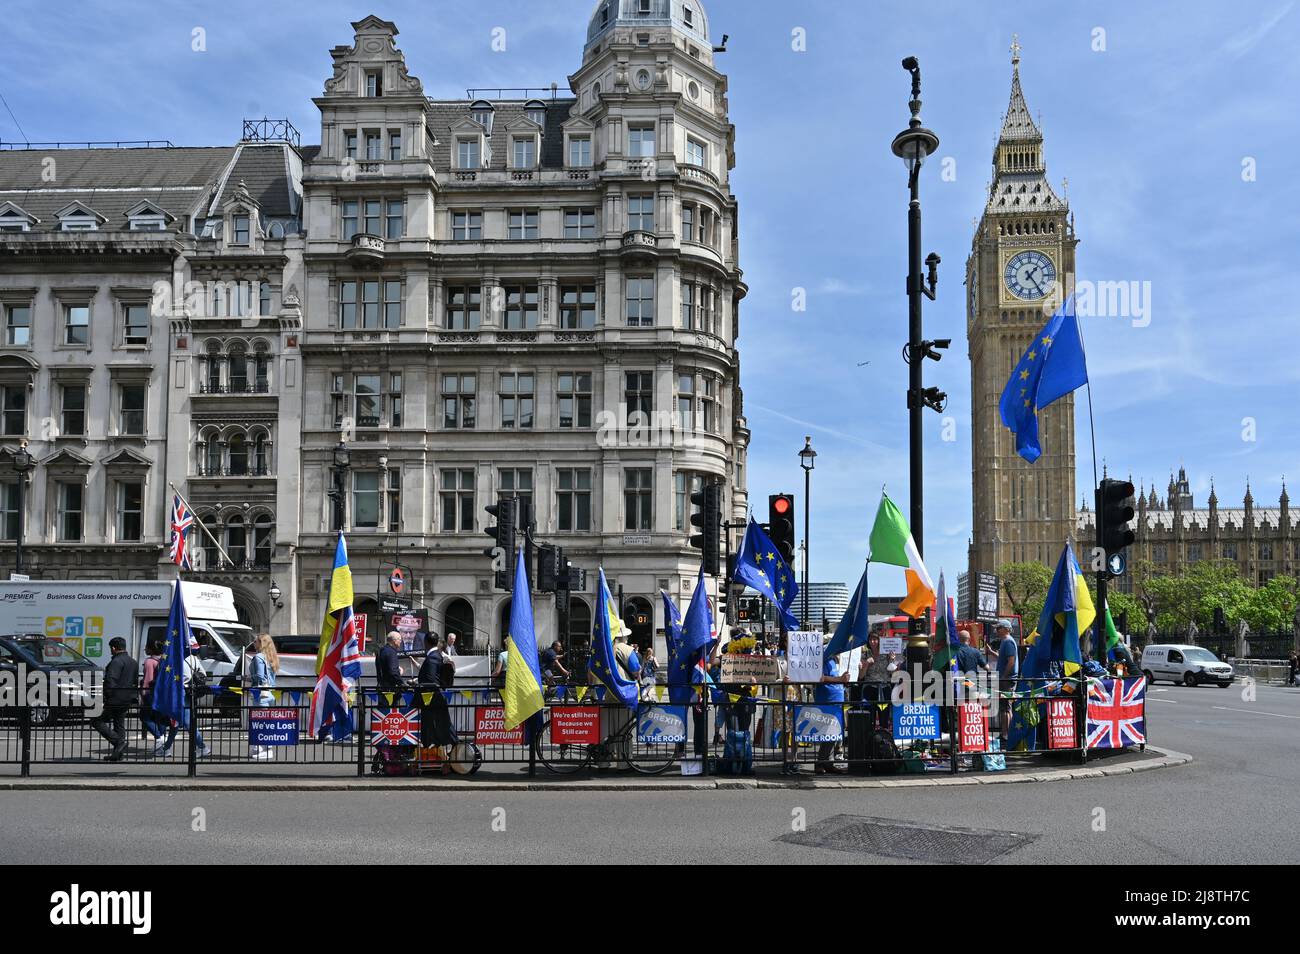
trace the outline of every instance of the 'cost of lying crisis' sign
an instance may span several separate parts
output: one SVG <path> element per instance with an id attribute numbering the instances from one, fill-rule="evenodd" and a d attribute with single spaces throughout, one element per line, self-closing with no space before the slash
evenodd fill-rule
<path id="1" fill-rule="evenodd" d="M 933 704 L 915 703 L 898 703 L 893 705 L 892 713 L 894 737 L 899 740 L 936 740 L 940 738 L 940 729 L 939 706 Z"/>

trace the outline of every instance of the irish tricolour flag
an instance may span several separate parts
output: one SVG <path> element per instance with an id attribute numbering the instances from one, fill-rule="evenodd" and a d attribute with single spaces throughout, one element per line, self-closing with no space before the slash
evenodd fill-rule
<path id="1" fill-rule="evenodd" d="M 894 503 L 883 493 L 870 537 L 870 561 L 904 567 L 907 592 L 899 608 L 910 617 L 920 617 L 936 598 L 934 585 L 921 557 L 906 521 Z"/>

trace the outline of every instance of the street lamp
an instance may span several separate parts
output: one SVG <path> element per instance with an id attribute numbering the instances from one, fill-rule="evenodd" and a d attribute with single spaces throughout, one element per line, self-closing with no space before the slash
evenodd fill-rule
<path id="1" fill-rule="evenodd" d="M 815 466 L 816 451 L 812 449 L 810 436 L 805 436 L 805 447 L 799 452 L 800 464 L 805 473 L 804 515 L 805 519 L 803 557 L 803 576 L 801 589 L 803 594 L 801 618 L 804 626 L 808 626 L 808 596 L 809 549 L 810 479 L 811 473 Z"/>
<path id="2" fill-rule="evenodd" d="M 274 608 L 280 608 L 282 605 L 281 601 L 282 591 L 274 579 L 272 579 L 268 593 L 271 603 Z"/>
<path id="3" fill-rule="evenodd" d="M 923 341 L 922 314 L 922 295 L 934 301 L 939 256 L 932 253 L 925 259 L 927 274 L 922 278 L 921 217 L 919 194 L 919 172 L 926 158 L 938 149 L 938 135 L 921 125 L 920 73 L 917 58 L 911 55 L 902 61 L 902 67 L 912 75 L 909 126 L 894 138 L 891 149 L 904 163 L 908 171 L 909 204 L 908 213 L 908 275 L 907 282 L 909 335 L 905 358 L 909 365 L 909 384 L 908 391 L 910 466 L 910 529 L 919 554 L 923 552 L 923 447 L 922 414 L 926 406 L 937 410 L 945 404 L 947 397 L 936 389 L 924 390 L 922 361 L 926 356 L 939 361 L 938 353 L 947 343 Z M 907 657 L 908 666 L 927 664 L 929 652 L 922 618 L 910 621 Z"/>
<path id="4" fill-rule="evenodd" d="M 334 506 L 334 515 L 335 529 L 343 530 L 345 522 L 345 499 L 346 473 L 350 465 L 350 452 L 345 441 L 340 440 L 333 452 L 334 475 L 335 487 L 330 493 Z"/>
<path id="5" fill-rule="evenodd" d="M 17 488 L 16 566 L 15 574 L 23 574 L 23 550 L 25 507 L 25 492 L 28 475 L 34 466 L 33 456 L 27 451 L 28 443 L 24 439 L 12 457 L 12 466 L 18 475 Z"/>

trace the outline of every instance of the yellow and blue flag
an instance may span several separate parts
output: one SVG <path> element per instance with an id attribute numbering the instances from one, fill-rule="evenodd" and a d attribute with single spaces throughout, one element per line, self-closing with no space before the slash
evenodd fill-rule
<path id="1" fill-rule="evenodd" d="M 1037 628 L 1040 635 L 1031 645 L 1021 668 L 1021 675 L 1032 678 L 1048 676 L 1050 663 L 1061 662 L 1063 676 L 1074 677 L 1082 666 L 1081 636 L 1093 623 L 1096 612 L 1081 568 L 1068 542 L 1064 548 L 1051 583 Z"/>
<path id="2" fill-rule="evenodd" d="M 505 728 L 511 731 L 543 708 L 544 701 L 530 590 L 526 572 L 527 562 L 522 551 L 517 557 L 508 630 L 505 637 L 508 656 L 505 683 L 502 692 Z"/>
<path id="3" fill-rule="evenodd" d="M 179 580 L 175 583 L 162 656 L 154 683 L 152 709 L 180 723 L 188 724 L 184 687 L 185 661 L 189 653 L 189 644 L 192 636 L 184 606 L 182 586 Z"/>
<path id="4" fill-rule="evenodd" d="M 783 624 L 787 630 L 799 630 L 799 621 L 791 609 L 798 591 L 795 574 L 777 551 L 775 545 L 751 516 L 741 547 L 736 559 L 734 579 L 755 589 L 776 605 L 781 615 Z"/>
<path id="5" fill-rule="evenodd" d="M 1015 434 L 1017 452 L 1031 464 L 1043 453 L 1039 441 L 1037 412 L 1086 383 L 1088 379 L 1082 341 L 1075 313 L 1074 297 L 1069 296 L 1035 337 L 1013 370 L 1001 396 L 999 406 L 1002 423 Z"/>
<path id="6" fill-rule="evenodd" d="M 613 639 L 623 630 L 602 567 L 599 571 L 598 604 L 593 630 L 592 653 L 589 663 L 589 670 L 601 685 L 627 706 L 635 708 L 637 701 L 637 683 L 625 678 L 615 661 Z"/>
<path id="7" fill-rule="evenodd" d="M 341 740 L 352 731 L 351 694 L 361 675 L 359 626 L 353 610 L 353 587 L 344 536 L 341 531 L 337 538 L 335 560 L 322 628 L 321 642 L 317 662 L 317 678 L 308 714 L 309 732 L 315 737 L 328 727 L 334 739 Z"/>
<path id="8" fill-rule="evenodd" d="M 316 666 L 316 676 L 320 675 L 339 623 L 338 612 L 345 607 L 352 609 L 355 598 L 344 534 L 340 531 L 337 538 L 335 555 L 322 627 Z"/>

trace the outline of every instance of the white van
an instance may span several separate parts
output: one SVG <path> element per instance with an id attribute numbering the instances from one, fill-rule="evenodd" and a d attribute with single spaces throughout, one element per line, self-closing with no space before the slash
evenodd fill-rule
<path id="1" fill-rule="evenodd" d="M 1205 683 L 1213 683 L 1225 688 L 1232 683 L 1234 674 L 1232 666 L 1222 661 L 1206 648 L 1172 643 L 1146 646 L 1142 651 L 1141 668 L 1149 684 L 1154 684 L 1159 678 L 1188 686 L 1195 686 Z"/>

